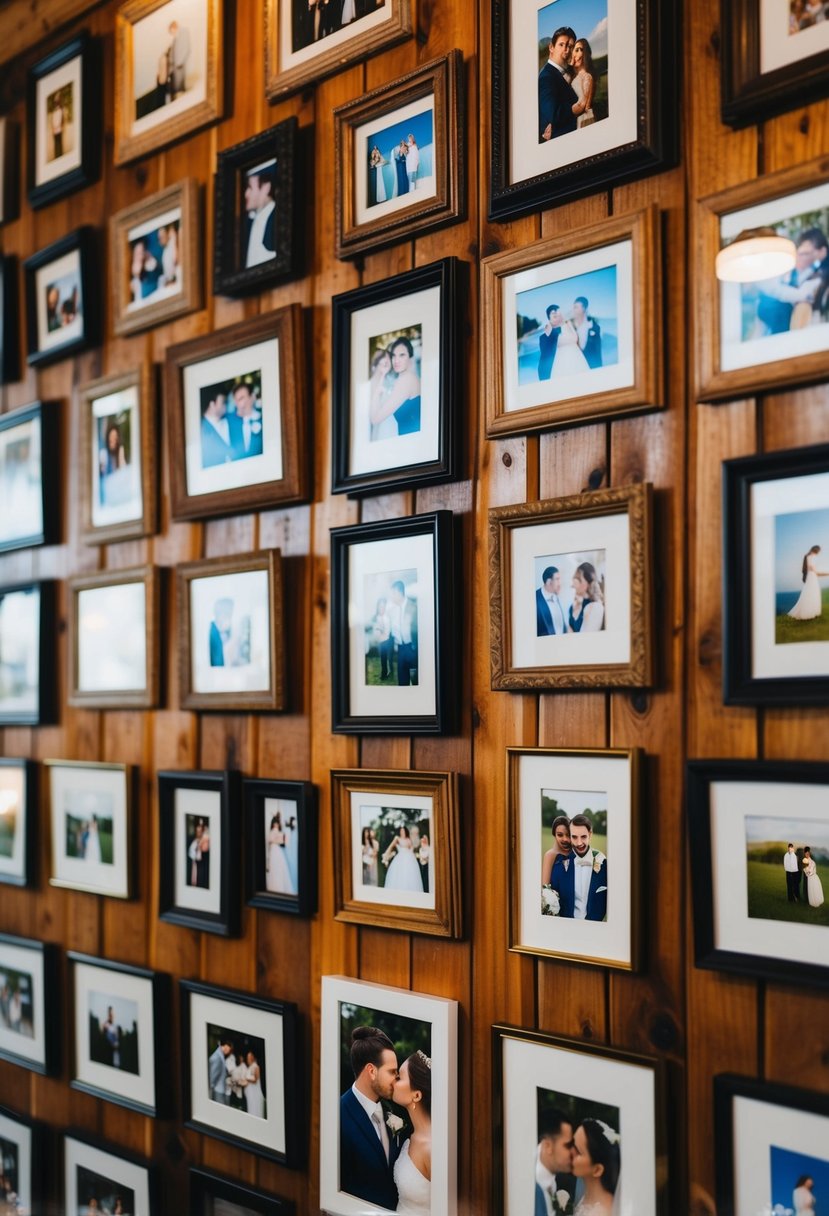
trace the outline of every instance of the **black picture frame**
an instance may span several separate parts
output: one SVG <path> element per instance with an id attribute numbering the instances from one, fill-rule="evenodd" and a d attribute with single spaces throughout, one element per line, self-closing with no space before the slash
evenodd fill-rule
<path id="1" fill-rule="evenodd" d="M 6 116 L 1 116 L 0 121 L 0 226 L 18 218 L 20 206 L 20 130 L 18 123 Z"/>
<path id="2" fill-rule="evenodd" d="M 10 383 L 20 378 L 20 348 L 17 259 L 12 255 L 0 255 L 0 384 Z"/>
<path id="3" fill-rule="evenodd" d="M 679 27 L 674 7 L 655 0 L 625 0 L 631 7 L 630 19 L 636 24 L 636 42 L 636 138 L 553 170 L 511 182 L 510 111 L 512 100 L 512 82 L 509 68 L 511 11 L 512 0 L 492 0 L 491 185 L 488 219 L 499 222 L 571 200 L 671 166 L 677 155 L 678 75 L 674 69 Z M 536 85 L 532 83 L 532 108 L 535 113 Z M 536 41 L 536 30 L 528 35 L 533 46 Z"/>
<path id="4" fill-rule="evenodd" d="M 66 1213 L 71 1210 L 88 1211 L 86 1204 L 70 1210 L 68 1190 L 68 1171 L 70 1164 L 67 1151 L 70 1144 L 106 1155 L 113 1163 L 121 1162 L 137 1172 L 144 1175 L 148 1201 L 147 1216 L 161 1216 L 161 1199 L 160 1170 L 156 1164 L 105 1140 L 74 1129 L 68 1129 L 62 1137 L 61 1193 Z M 145 1206 L 141 1203 L 137 1210 L 143 1215 Z M 91 1173 L 96 1174 L 89 1163 L 85 1168 Z M 110 1170 L 114 1167 L 108 1163 L 101 1162 L 102 1167 L 105 1163 Z"/>
<path id="5" fill-rule="evenodd" d="M 215 1209 L 207 1203 L 218 1199 L 255 1213 L 259 1216 L 294 1216 L 296 1206 L 293 1202 L 215 1173 L 206 1169 L 191 1167 L 189 1174 L 190 1216 L 207 1216 Z"/>
<path id="6" fill-rule="evenodd" d="M 388 279 L 335 296 L 332 301 L 333 357 L 332 492 L 357 497 L 365 494 L 414 488 L 453 480 L 458 474 L 457 402 L 459 398 L 461 357 L 460 326 L 463 310 L 461 297 L 463 264 L 456 257 L 448 257 Z M 352 468 L 352 449 L 355 422 L 352 377 L 352 328 L 356 314 L 431 288 L 440 292 L 438 328 L 439 358 L 438 385 L 437 456 L 412 464 L 403 452 L 398 465 L 379 471 L 354 472 Z"/>
<path id="7" fill-rule="evenodd" d="M 240 296 L 258 292 L 284 280 L 297 276 L 301 267 L 302 233 L 296 229 L 300 214 L 298 203 L 299 166 L 298 161 L 299 132 L 297 116 L 293 116 L 230 148 L 219 151 L 214 182 L 215 213 L 213 290 L 215 295 Z M 242 245 L 246 216 L 241 206 L 243 177 L 254 167 L 271 160 L 276 161 L 272 198 L 276 206 L 272 213 L 275 254 L 273 258 L 247 268 L 242 263 Z"/>
<path id="8" fill-rule="evenodd" d="M 53 1010 L 59 1008 L 60 978 L 60 949 L 56 945 L 10 934 L 0 933 L 0 948 L 5 947 L 31 952 L 32 956 L 39 959 L 43 985 L 43 1010 Z M 42 1059 L 35 1059 L 14 1051 L 0 1043 L 0 1058 L 45 1076 L 56 1075 L 59 1071 L 60 1065 L 62 1024 L 59 1018 L 43 1014 Z"/>
<path id="9" fill-rule="evenodd" d="M 54 1162 L 53 1157 L 54 1143 L 48 1125 L 38 1120 L 32 1119 L 8 1107 L 0 1106 L 0 1137 L 5 1140 L 11 1132 L 10 1128 L 3 1126 L 6 1121 L 10 1124 L 19 1126 L 25 1133 L 29 1140 L 29 1175 L 23 1188 L 18 1180 L 18 1192 L 23 1198 L 24 1209 L 33 1212 L 41 1211 L 46 1197 L 46 1191 L 49 1178 L 54 1176 L 53 1172 Z M 21 1142 L 17 1141 L 18 1150 Z"/>
<path id="10" fill-rule="evenodd" d="M 331 530 L 331 589 L 333 598 L 331 622 L 332 730 L 336 733 L 392 735 L 442 734 L 449 731 L 454 720 L 458 651 L 455 634 L 455 622 L 461 617 L 457 599 L 458 584 L 455 580 L 454 519 L 451 511 L 440 510 L 429 513 Z M 362 712 L 353 704 L 350 687 L 352 636 L 361 627 L 348 617 L 351 595 L 349 571 L 350 552 L 353 547 L 387 541 L 398 541 L 407 553 L 395 561 L 396 569 L 413 559 L 413 546 L 425 537 L 431 544 L 431 577 L 434 589 L 432 608 L 434 652 L 433 668 L 428 678 L 434 689 L 433 701 L 405 712 L 389 712 L 386 705 Z M 422 688 L 421 649 L 419 639 L 414 657 L 418 686 Z M 420 626 L 423 604 L 418 603 L 418 634 L 423 635 Z M 368 625 L 368 619 L 361 623 L 364 631 Z M 396 702 L 400 702 L 398 682 Z"/>
<path id="11" fill-rule="evenodd" d="M 32 209 L 40 208 L 96 181 L 100 172 L 102 139 L 101 134 L 102 104 L 99 42 L 85 30 L 56 49 L 31 67 L 28 77 L 27 90 L 28 173 L 28 199 Z M 37 91 L 39 82 L 75 58 L 80 58 L 81 90 L 81 142 L 80 163 L 59 176 L 40 183 L 36 182 L 37 164 Z"/>
<path id="12" fill-rule="evenodd" d="M 60 464 L 60 403 L 37 401 L 0 416 L 0 434 L 37 419 L 40 423 L 41 433 L 40 457 L 41 473 L 40 499 L 42 525 L 40 529 L 27 534 L 22 534 L 10 540 L 0 540 L 0 552 L 57 543 L 60 538 L 61 469 Z M 0 495 L 3 490 L 3 479 L 0 475 Z"/>
<path id="13" fill-rule="evenodd" d="M 723 698 L 727 705 L 819 706 L 829 704 L 829 674 L 819 675 L 754 676 L 753 671 L 752 551 L 752 488 L 764 482 L 829 473 L 829 443 L 809 447 L 740 457 L 723 462 L 723 565 L 725 594 L 723 609 Z"/>
<path id="14" fill-rule="evenodd" d="M 233 770 L 219 771 L 163 771 L 158 773 L 160 828 L 160 859 L 159 918 L 167 922 L 230 937 L 238 936 L 240 924 L 240 857 L 231 848 L 232 808 L 238 806 L 240 794 L 240 774 Z M 216 885 L 219 909 L 216 913 L 176 904 L 175 867 L 186 861 L 177 852 L 176 842 L 177 834 L 175 797 L 178 790 L 209 791 L 219 795 L 219 816 L 221 839 L 220 873 Z"/>
<path id="15" fill-rule="evenodd" d="M 313 915 L 317 908 L 317 789 L 312 783 L 301 781 L 284 781 L 249 778 L 242 781 L 242 796 L 244 800 L 246 853 L 245 859 L 246 901 L 249 906 L 306 917 Z M 261 878 L 266 872 L 266 840 L 262 830 L 266 803 L 270 798 L 296 802 L 296 827 L 289 829 L 296 832 L 298 890 L 296 895 L 267 890 Z"/>
<path id="16" fill-rule="evenodd" d="M 0 870 L 0 883 L 23 887 L 34 886 L 36 882 L 38 847 L 36 830 L 40 768 L 36 761 L 9 757 L 0 757 L 0 770 L 18 769 L 22 772 L 23 802 L 21 813 L 21 827 L 24 834 L 24 841 L 21 853 L 22 870 L 17 874 Z"/>
<path id="17" fill-rule="evenodd" d="M 102 277 L 98 272 L 98 238 L 96 229 L 84 225 L 37 252 L 23 263 L 26 291 L 27 341 L 27 361 L 30 366 L 44 366 L 79 353 L 97 344 L 100 338 Z M 40 340 L 38 321 L 37 278 L 39 272 L 60 258 L 76 251 L 78 255 L 82 308 L 80 333 L 63 343 L 42 349 Z"/>
<path id="18" fill-rule="evenodd" d="M 803 57 L 789 65 L 765 72 L 760 69 L 760 12 L 761 0 L 721 0 L 720 16 L 721 64 L 721 117 L 723 122 L 735 128 L 756 124 L 787 110 L 798 109 L 829 95 L 829 51 Z"/>
<path id="19" fill-rule="evenodd" d="M 17 592 L 30 593 L 36 590 L 39 594 L 38 648 L 39 654 L 38 669 L 39 673 L 34 705 L 31 709 L 7 707 L 0 700 L 0 726 L 16 725 L 35 726 L 53 722 L 57 707 L 57 691 L 54 659 L 56 634 L 56 583 L 50 579 L 0 586 L 0 602 L 8 594 Z M 2 657 L 2 638 L 0 634 L 0 660 Z"/>

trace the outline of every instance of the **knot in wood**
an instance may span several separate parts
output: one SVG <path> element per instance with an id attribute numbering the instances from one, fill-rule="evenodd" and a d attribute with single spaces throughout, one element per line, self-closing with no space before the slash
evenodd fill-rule
<path id="1" fill-rule="evenodd" d="M 512 461 L 511 454 L 506 450 L 502 455 L 502 461 L 503 465 L 507 468 L 511 467 Z"/>

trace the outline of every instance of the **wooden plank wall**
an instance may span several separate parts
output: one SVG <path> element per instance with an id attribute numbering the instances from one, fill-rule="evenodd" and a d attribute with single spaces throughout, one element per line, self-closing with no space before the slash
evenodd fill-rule
<path id="1" fill-rule="evenodd" d="M 48 1080 L 0 1062 L 0 1100 L 60 1127 L 82 1128 L 164 1163 L 164 1214 L 184 1211 L 187 1166 L 198 1162 L 295 1199 L 299 1214 L 318 1212 L 319 975 L 341 973 L 455 998 L 460 1004 L 460 1213 L 479 1216 L 492 1210 L 489 1141 L 491 1022 L 500 1020 L 658 1055 L 668 1063 L 674 1213 L 709 1211 L 713 1183 L 712 1074 L 725 1069 L 829 1089 L 829 1006 L 825 997 L 694 970 L 681 793 L 686 757 L 746 756 L 820 759 L 827 754 L 826 715 L 820 711 L 725 709 L 721 699 L 720 461 L 728 456 L 828 439 L 829 399 L 825 386 L 717 406 L 696 405 L 690 390 L 696 199 L 714 190 L 811 157 L 827 148 L 828 102 L 734 133 L 719 124 L 718 0 L 697 0 L 684 6 L 682 156 L 676 169 L 503 226 L 487 223 L 490 7 L 486 0 L 418 0 L 415 38 L 272 108 L 264 101 L 261 3 L 239 0 L 235 7 L 233 94 L 225 122 L 129 169 L 112 168 L 114 2 L 94 8 L 82 24 L 104 38 L 105 170 L 99 184 L 0 230 L 2 250 L 23 258 L 85 221 L 104 225 L 110 213 L 186 175 L 209 185 L 218 151 L 293 113 L 312 136 L 303 194 L 308 236 L 307 277 L 243 303 L 207 296 L 206 309 L 141 337 L 113 339 L 108 299 L 105 345 L 0 390 L 3 411 L 39 398 L 64 403 L 62 544 L 0 557 L 0 584 L 34 576 L 61 579 L 57 679 L 63 707 L 58 726 L 0 731 L 0 750 L 6 755 L 130 761 L 140 767 L 138 900 L 128 904 L 48 887 L 47 825 L 40 819 L 40 882 L 35 892 L 2 887 L 0 929 L 169 972 L 295 1000 L 303 1013 L 309 1114 L 309 1168 L 290 1172 L 168 1122 L 150 1120 L 69 1090 L 66 1073 Z M 76 387 L 87 379 L 163 359 L 166 346 L 296 300 L 306 310 L 315 469 L 312 504 L 201 524 L 170 523 L 167 438 L 160 443 L 161 521 L 157 537 L 95 549 L 79 543 Z M 667 408 L 659 414 L 490 443 L 483 437 L 476 259 L 653 203 L 661 208 L 664 249 L 664 328 Z M 651 693 L 511 695 L 489 689 L 487 509 L 632 480 L 650 480 L 655 486 L 658 685 Z M 180 561 L 276 546 L 286 558 L 291 704 L 285 715 L 193 714 L 178 710 L 172 577 L 164 595 L 166 701 L 156 713 L 100 712 L 65 707 L 67 576 L 149 562 L 171 569 Z M 638 977 L 509 954 L 507 940 L 505 750 L 506 746 L 640 746 L 646 751 L 644 812 L 646 967 Z M 469 263 L 469 293 L 465 308 L 462 476 L 454 485 L 352 501 L 330 493 L 330 297 L 451 253 Z M 460 606 L 466 623 L 459 662 L 462 713 L 456 736 L 436 739 L 342 737 L 330 734 L 329 528 L 443 507 L 460 516 L 463 548 Z M 265 777 L 313 780 L 320 789 L 319 913 L 309 922 L 245 908 L 240 940 L 228 941 L 158 922 L 156 771 L 224 765 Z M 349 264 L 334 258 L 332 108 L 456 46 L 465 56 L 467 215 L 461 223 Z M 334 922 L 329 771 L 355 766 L 452 769 L 461 775 L 467 939 L 457 944 Z M 0 71 L 2 101 L 23 125 L 25 70 L 48 43 L 20 54 Z M 0 14 L 0 46 L 21 50 L 27 0 L 13 0 Z M 54 11 L 62 22 L 78 7 L 63 2 Z M 212 232 L 212 198 L 206 192 L 206 232 Z M 46 24 L 31 23 L 30 40 L 42 37 Z M 48 24 L 50 6 L 40 3 L 37 18 Z"/>

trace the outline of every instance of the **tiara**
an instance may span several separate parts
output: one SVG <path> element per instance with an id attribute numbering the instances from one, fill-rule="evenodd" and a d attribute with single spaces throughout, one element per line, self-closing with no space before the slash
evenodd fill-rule
<path id="1" fill-rule="evenodd" d="M 617 1145 L 620 1140 L 620 1133 L 601 1120 L 597 1119 L 595 1121 L 600 1127 L 606 1139 L 612 1144 Z"/>
<path id="2" fill-rule="evenodd" d="M 418 1049 L 416 1053 L 422 1063 L 424 1063 L 431 1072 L 431 1064 L 432 1066 L 431 1058 L 426 1055 L 422 1050 Z"/>

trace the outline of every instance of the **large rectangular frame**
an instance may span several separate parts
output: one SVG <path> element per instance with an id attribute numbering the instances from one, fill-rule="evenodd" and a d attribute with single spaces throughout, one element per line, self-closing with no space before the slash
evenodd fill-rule
<path id="1" fill-rule="evenodd" d="M 160 624 L 162 568 L 154 566 L 144 566 L 129 569 L 104 571 L 94 574 L 76 576 L 69 579 L 69 685 L 67 701 L 70 705 L 103 708 L 152 708 L 159 703 L 161 692 L 161 657 L 162 641 Z M 123 586 L 142 583 L 145 589 L 145 680 L 143 688 L 116 690 L 83 690 L 79 688 L 78 603 L 79 594 L 84 591 L 108 587 Z"/>

